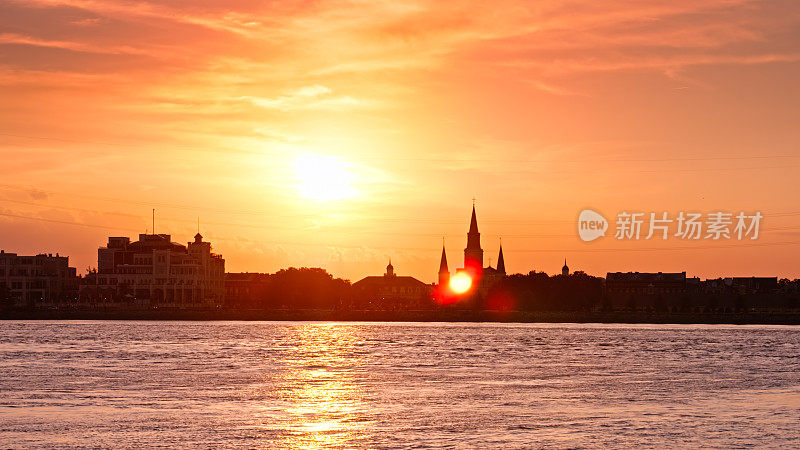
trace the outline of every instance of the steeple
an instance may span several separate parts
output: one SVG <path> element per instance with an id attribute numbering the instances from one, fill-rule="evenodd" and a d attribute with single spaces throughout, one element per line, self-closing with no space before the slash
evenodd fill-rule
<path id="1" fill-rule="evenodd" d="M 448 264 L 447 262 L 445 248 L 443 243 L 443 246 L 440 263 L 439 273 L 445 272 L 449 272 Z"/>
<path id="2" fill-rule="evenodd" d="M 385 276 L 389 277 L 394 276 L 394 272 L 392 263 L 391 262 L 391 258 L 389 258 L 389 262 L 387 266 L 386 267 L 386 272 Z"/>
<path id="3" fill-rule="evenodd" d="M 507 274 L 506 273 L 503 254 L 502 246 L 502 242 L 501 241 L 500 246 L 498 259 L 497 266 L 497 272 L 503 275 Z"/>
<path id="4" fill-rule="evenodd" d="M 447 285 L 449 282 L 450 275 L 446 257 L 444 242 L 444 237 L 443 240 L 443 246 L 440 264 L 439 273 L 438 271 L 439 285 L 442 286 Z"/>
<path id="5" fill-rule="evenodd" d="M 471 219 L 470 225 L 468 233 L 472 234 L 473 233 L 478 233 L 477 219 L 476 216 L 475 204 L 473 202 L 473 205 Z"/>
<path id="6" fill-rule="evenodd" d="M 467 245 L 464 251 L 464 268 L 480 272 L 483 267 L 483 251 L 480 244 L 480 235 L 478 229 L 474 199 L 473 200 L 473 205 L 470 226 L 467 236 Z"/>
<path id="7" fill-rule="evenodd" d="M 198 216 L 197 223 L 197 234 L 194 236 L 195 242 L 196 243 L 202 242 L 202 236 L 200 233 L 200 220 Z"/>
<path id="8" fill-rule="evenodd" d="M 566 257 L 564 261 L 564 265 L 562 268 L 562 275 L 566 276 L 569 275 L 569 268 L 568 268 L 566 259 Z"/>

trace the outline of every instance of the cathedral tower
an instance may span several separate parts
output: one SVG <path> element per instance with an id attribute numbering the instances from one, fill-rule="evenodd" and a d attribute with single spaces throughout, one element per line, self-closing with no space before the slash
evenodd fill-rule
<path id="1" fill-rule="evenodd" d="M 499 256 L 498 255 L 497 270 L 498 274 L 505 276 L 506 272 L 502 247 L 502 243 L 500 243 Z"/>
<path id="2" fill-rule="evenodd" d="M 474 202 L 473 205 L 470 227 L 467 236 L 467 245 L 464 251 L 464 268 L 481 271 L 483 267 L 483 251 L 480 245 L 480 234 L 478 230 L 475 207 Z"/>
<path id="3" fill-rule="evenodd" d="M 439 284 L 441 286 L 445 286 L 449 283 L 450 275 L 448 266 L 446 256 L 445 248 L 443 243 L 442 255 L 441 256 L 440 266 L 438 274 Z"/>

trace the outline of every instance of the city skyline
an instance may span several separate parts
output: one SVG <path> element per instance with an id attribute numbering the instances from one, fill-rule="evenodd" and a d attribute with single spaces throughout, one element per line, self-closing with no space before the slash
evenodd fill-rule
<path id="1" fill-rule="evenodd" d="M 273 272 L 285 267 L 322 267 L 352 281 L 381 271 L 390 256 L 398 272 L 435 282 L 443 235 L 453 262 L 465 244 L 464 212 L 476 196 L 486 255 L 497 255 L 502 236 L 508 273 L 538 270 L 557 274 L 566 257 L 573 269 L 599 275 L 615 271 L 686 272 L 702 277 L 759 276 L 799 277 L 795 255 L 800 245 L 800 214 L 793 198 L 800 132 L 797 126 L 800 18 L 778 2 L 737 1 L 632 3 L 590 2 L 524 4 L 463 2 L 446 6 L 414 2 L 340 4 L 329 0 L 302 6 L 221 2 L 117 4 L 84 1 L 71 4 L 39 0 L 0 5 L 0 147 L 4 163 L 0 169 L 0 248 L 19 253 L 61 252 L 83 273 L 108 235 L 135 235 L 151 228 L 151 208 L 157 208 L 156 232 L 191 237 L 199 215 L 203 233 L 227 259 L 231 271 Z M 755 242 L 616 241 L 607 237 L 588 244 L 578 239 L 576 217 L 586 207 L 613 217 L 621 211 L 762 212 L 762 234 Z"/>
<path id="2" fill-rule="evenodd" d="M 487 261 L 483 260 L 485 251 L 481 248 L 482 244 L 481 234 L 478 230 L 478 222 L 475 203 L 476 199 L 473 198 L 473 204 L 468 229 L 466 233 L 466 246 L 463 250 L 464 261 L 461 268 L 456 268 L 453 274 L 463 271 L 470 272 L 472 280 L 477 280 L 481 278 L 480 273 L 484 268 L 484 261 L 486 264 L 485 268 L 492 273 L 498 273 L 506 275 L 505 264 L 501 238 L 498 247 L 498 257 L 493 260 L 491 256 L 487 254 Z M 442 240 L 441 255 L 439 261 L 438 270 L 435 276 L 435 281 L 428 281 L 429 276 L 421 276 L 425 283 L 431 284 L 442 283 L 443 274 L 449 282 L 450 275 L 447 260 L 447 244 L 444 236 Z M 171 233 L 154 232 L 156 221 L 156 212 L 153 208 L 151 218 L 151 229 L 139 234 L 139 239 L 148 239 L 171 238 Z M 603 277 L 603 273 L 591 273 L 579 268 L 570 270 L 567 265 L 567 258 L 564 258 L 563 265 L 559 271 L 564 275 L 576 272 L 585 273 L 592 276 Z M 740 278 L 758 278 L 760 275 L 752 275 L 720 274 L 716 276 L 705 277 L 706 280 Z M 532 268 L 528 270 L 521 270 L 513 272 L 507 274 L 526 274 L 530 272 L 537 272 L 556 275 L 560 272 Z M 78 276 L 97 272 L 100 268 L 99 257 L 93 266 L 87 267 L 84 272 L 77 270 Z M 626 270 L 606 271 L 607 274 L 617 273 L 649 273 L 646 271 L 636 268 Z M 200 221 L 198 217 L 196 233 L 193 238 L 196 243 L 202 241 Z M 231 270 L 226 273 L 245 273 L 262 274 L 269 273 L 269 271 Z M 129 236 L 107 236 L 108 241 L 130 240 Z M 52 251 L 43 250 L 31 253 L 31 255 L 45 256 L 49 254 L 52 256 Z M 351 279 L 328 271 L 326 267 L 317 267 L 327 271 L 332 275 L 354 282 L 359 278 Z M 273 271 L 296 267 L 314 268 L 314 266 L 285 266 Z M 202 243 L 208 246 L 208 252 L 215 250 L 210 242 Z M 393 272 L 392 256 L 389 256 L 389 266 Z M 657 270 L 650 273 L 669 273 L 669 271 Z M 103 252 L 107 247 L 99 246 L 99 252 Z M 697 274 L 689 274 L 698 279 L 703 278 Z M 20 253 L 3 249 L 1 250 L 7 253 Z M 751 230 L 741 232 L 746 237 Z M 776 279 L 791 278 L 778 275 Z M 63 258 L 69 258 L 69 255 L 63 254 Z M 733 222 L 728 227 L 729 231 L 733 226 Z M 365 277 L 370 278 L 372 274 L 368 273 Z M 618 235 L 625 232 L 617 230 Z M 688 271 L 682 270 L 685 276 Z M 702 233 L 698 233 L 702 238 Z M 667 235 L 665 232 L 665 240 Z"/>

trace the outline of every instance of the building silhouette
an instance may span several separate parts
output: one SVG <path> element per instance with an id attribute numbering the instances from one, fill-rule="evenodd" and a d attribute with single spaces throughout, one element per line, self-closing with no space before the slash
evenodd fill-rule
<path id="1" fill-rule="evenodd" d="M 473 281 L 473 288 L 470 293 L 485 296 L 491 288 L 506 276 L 506 270 L 503 252 L 502 243 L 500 243 L 496 269 L 490 266 L 483 267 L 484 251 L 481 246 L 481 241 L 475 206 L 473 202 L 469 228 L 467 234 L 467 242 L 464 252 L 464 260 L 463 267 L 456 269 L 456 273 L 466 272 Z M 445 295 L 445 291 L 450 275 L 447 264 L 445 248 L 443 244 L 442 256 L 438 275 L 439 281 L 439 295 Z"/>
<path id="2" fill-rule="evenodd" d="M 241 272 L 239 273 L 225 273 L 225 305 L 229 307 L 236 307 L 251 306 L 258 303 L 266 296 L 269 290 L 269 286 L 270 274 L 262 273 Z"/>
<path id="3" fill-rule="evenodd" d="M 659 308 L 668 303 L 676 303 L 687 291 L 687 281 L 686 272 L 674 273 L 656 272 L 658 273 L 632 272 L 623 273 L 619 272 L 608 272 L 606 276 L 605 288 L 607 297 L 611 307 L 615 309 L 629 309 L 633 310 L 645 308 Z"/>
<path id="4" fill-rule="evenodd" d="M 564 264 L 562 267 L 561 274 L 564 276 L 568 276 L 569 274 L 569 267 L 567 266 L 567 262 L 565 258 L 564 263 Z"/>
<path id="5" fill-rule="evenodd" d="M 496 271 L 504 276 L 506 275 L 505 265 L 502 246 L 502 242 L 501 241 L 499 249 L 499 253 Z"/>
<path id="6" fill-rule="evenodd" d="M 9 305 L 18 306 L 40 306 L 44 304 L 54 304 L 73 299 L 77 295 L 78 281 L 75 268 L 69 267 L 68 257 L 64 256 L 48 254 L 40 254 L 32 256 L 27 256 L 10 253 L 0 250 L 0 300 L 5 300 Z"/>
<path id="7" fill-rule="evenodd" d="M 429 307 L 432 296 L 432 287 L 410 276 L 400 276 L 396 275 L 390 259 L 383 276 L 368 276 L 352 284 L 354 298 L 357 304 L 364 307 L 378 309 L 393 309 Z"/>
<path id="8" fill-rule="evenodd" d="M 467 244 L 464 250 L 464 268 L 473 271 L 478 274 L 483 267 L 483 250 L 480 243 L 480 234 L 478 230 L 475 205 L 473 204 L 472 212 L 469 229 L 467 235 Z"/>
<path id="9" fill-rule="evenodd" d="M 443 241 L 442 253 L 441 257 L 439 270 L 438 275 L 438 284 L 441 286 L 447 286 L 449 282 L 450 276 L 446 255 L 445 246 Z"/>
<path id="10" fill-rule="evenodd" d="M 225 261 L 221 256 L 211 252 L 211 244 L 202 240 L 202 235 L 198 232 L 192 241 L 185 246 L 171 241 L 170 234 L 140 234 L 138 241 L 131 242 L 128 237 L 109 237 L 107 245 L 98 249 L 98 265 L 96 273 L 90 273 L 81 289 L 81 298 L 102 301 L 126 302 L 131 304 L 172 307 L 205 307 L 223 304 L 225 292 Z"/>

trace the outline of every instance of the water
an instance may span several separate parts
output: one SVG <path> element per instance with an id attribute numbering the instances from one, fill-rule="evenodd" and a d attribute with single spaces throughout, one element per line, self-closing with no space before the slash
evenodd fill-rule
<path id="1" fill-rule="evenodd" d="M 199 322 L 91 322 L 0 322 L 0 447 L 350 447 L 699 447 L 800 447 L 800 327 L 619 325 Z"/>

